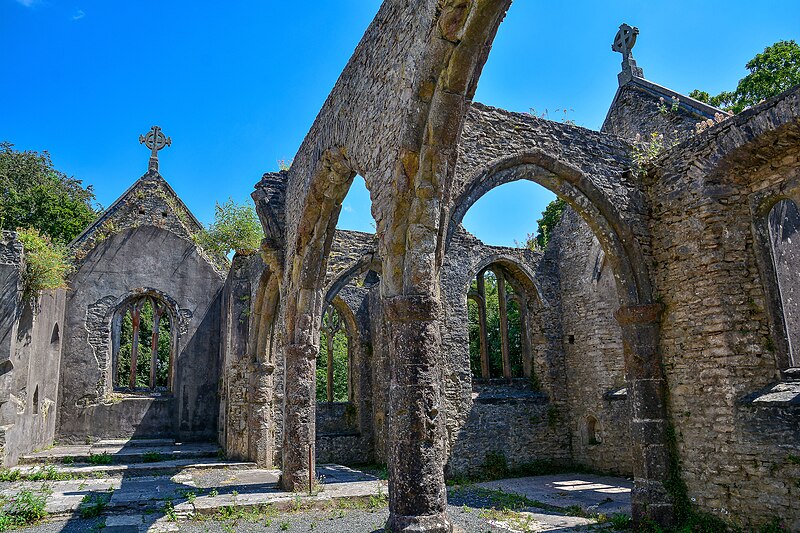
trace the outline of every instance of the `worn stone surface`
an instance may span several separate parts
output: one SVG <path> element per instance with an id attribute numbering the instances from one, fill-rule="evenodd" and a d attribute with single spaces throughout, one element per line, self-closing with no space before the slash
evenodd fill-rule
<path id="1" fill-rule="evenodd" d="M 797 89 L 727 120 L 668 153 L 651 172 L 648 188 L 653 208 L 655 278 L 666 309 L 662 323 L 661 345 L 670 389 L 670 408 L 678 440 L 683 479 L 687 482 L 690 497 L 706 510 L 722 515 L 732 516 L 746 524 L 768 522 L 770 514 L 784 517 L 790 529 L 800 528 L 797 505 L 797 469 L 786 461 L 789 454 L 798 455 L 797 417 L 780 408 L 739 405 L 736 401 L 775 382 L 788 363 L 786 335 L 772 320 L 780 308 L 777 288 L 772 277 L 768 233 L 757 229 L 776 200 L 792 196 L 800 164 L 800 93 Z"/>
<path id="2" fill-rule="evenodd" d="M 3 231 L 0 237 L 0 346 L 0 458 L 4 466 L 16 464 L 20 456 L 51 443 L 55 433 L 64 318 L 65 290 L 43 291 L 30 300 L 24 299 L 22 282 L 25 267 L 24 250 L 15 233 Z"/>
<path id="3" fill-rule="evenodd" d="M 560 293 L 560 315 L 563 331 L 560 341 L 564 349 L 563 367 L 566 373 L 565 391 L 568 407 L 572 455 L 573 460 L 601 471 L 610 471 L 631 475 L 633 471 L 630 428 L 631 408 L 627 395 L 610 400 L 608 393 L 626 386 L 626 381 L 621 329 L 614 316 L 618 303 L 614 278 L 606 261 L 604 252 L 588 226 L 573 210 L 567 208 L 553 234 L 547 251 L 557 257 Z M 593 435 L 590 426 L 591 418 L 597 422 Z"/>
<path id="4" fill-rule="evenodd" d="M 673 525 L 675 503 L 688 503 L 753 530 L 779 514 L 791 529 L 800 529 L 797 504 L 800 448 L 796 359 L 796 219 L 786 201 L 800 202 L 800 88 L 732 117 L 715 116 L 716 110 L 647 80 L 630 58 L 601 133 L 471 102 L 477 81 L 509 1 L 385 1 L 313 124 L 289 170 L 264 175 L 252 195 L 266 235 L 259 255 L 235 257 L 226 281 L 220 263 L 192 242 L 199 225 L 157 173 L 149 172 L 72 244 L 79 265 L 66 303 L 58 431 L 64 437 L 153 435 L 186 438 L 218 438 L 231 456 L 281 468 L 282 488 L 306 489 L 316 461 L 388 461 L 390 509 L 387 526 L 394 531 L 451 531 L 444 476 L 478 473 L 491 453 L 513 467 L 544 459 L 634 475 L 630 506 L 635 519 Z M 163 397 L 110 398 L 111 316 L 127 295 L 150 292 L 169 301 L 178 331 L 177 394 Z M 484 267 L 500 268 L 524 310 L 525 379 L 473 380 L 469 362 L 467 307 L 469 284 Z M 486 246 L 460 227 L 465 213 L 489 190 L 516 180 L 533 180 L 564 199 L 571 206 L 544 252 Z M 21 372 L 11 358 L 41 356 L 15 346 L 37 346 L 44 337 L 17 302 L 21 250 L 4 235 L 0 253 L 1 310 L 0 353 L 3 421 L 24 417 L 29 381 L 43 376 Z M 350 340 L 350 400 L 341 404 L 318 405 L 315 384 L 321 317 L 329 304 L 343 315 Z M 377 226 L 375 235 L 334 230 L 342 202 L 356 174 L 364 176 Z M 646 161 L 636 157 L 635 137 L 664 134 L 662 151 Z M 19 433 L 26 447 L 49 429 L 31 426 Z M 51 323 L 59 308 L 56 298 L 39 322 Z M 713 118 L 717 124 L 696 135 L 695 123 Z M 687 495 L 674 488 L 676 474 L 686 483 Z"/>
<path id="5" fill-rule="evenodd" d="M 167 436 L 184 440 L 208 440 L 217 438 L 220 294 L 224 281 L 217 264 L 193 241 L 192 236 L 200 227 L 159 174 L 148 173 L 138 181 L 71 245 L 77 260 L 77 271 L 68 279 L 71 289 L 67 297 L 63 355 L 59 394 L 60 404 L 57 433 L 59 440 L 84 442 L 87 438 L 105 438 Z M 115 394 L 113 385 L 112 322 L 118 307 L 136 294 L 155 294 L 168 304 L 174 336 L 174 374 L 171 393 L 145 394 Z"/>

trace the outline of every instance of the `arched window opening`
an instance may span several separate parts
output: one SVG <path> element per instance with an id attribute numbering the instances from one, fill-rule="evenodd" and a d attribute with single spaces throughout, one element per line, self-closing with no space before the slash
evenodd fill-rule
<path id="1" fill-rule="evenodd" d="M 789 351 L 789 366 L 795 367 L 800 366 L 800 311 L 800 244 L 800 211 L 795 203 L 791 200 L 781 200 L 774 205 L 769 214 L 768 220 L 772 259 L 776 275 L 779 294 Z"/>
<path id="2" fill-rule="evenodd" d="M 32 406 L 33 414 L 39 414 L 39 387 L 40 386 L 36 385 L 33 396 L 32 403 L 33 401 Z"/>
<path id="3" fill-rule="evenodd" d="M 586 441 L 588 445 L 596 445 L 601 443 L 602 441 L 601 433 L 598 420 L 592 415 L 588 415 L 585 420 L 585 427 Z"/>
<path id="4" fill-rule="evenodd" d="M 118 342 L 114 360 L 115 366 L 114 386 L 118 390 L 133 392 L 165 392 L 170 390 L 174 352 L 172 329 L 172 319 L 165 302 L 156 297 L 147 295 L 130 299 L 121 306 L 119 319 L 115 322 L 118 329 Z"/>
<path id="5" fill-rule="evenodd" d="M 530 356 L 526 342 L 527 334 L 524 313 L 524 300 L 509 281 L 508 273 L 499 265 L 495 264 L 480 271 L 472 282 L 468 295 L 469 340 L 470 352 L 470 367 L 474 378 L 518 378 L 531 376 L 530 365 L 525 362 Z"/>
<path id="6" fill-rule="evenodd" d="M 52 345 L 56 345 L 59 343 L 60 339 L 59 327 L 57 323 L 56 323 L 53 328 L 51 335 L 50 344 Z"/>
<path id="7" fill-rule="evenodd" d="M 317 379 L 316 392 L 318 402 L 348 402 L 350 398 L 350 350 L 351 340 L 348 334 L 344 318 L 334 306 L 330 305 L 324 313 L 321 328 L 320 350 L 316 365 L 316 375 Z"/>
<path id="8" fill-rule="evenodd" d="M 371 212 L 371 202 L 370 195 L 363 177 L 356 175 L 347 194 L 342 202 L 342 206 L 336 228 L 338 229 L 359 231 L 367 233 L 376 233 L 376 224 Z"/>

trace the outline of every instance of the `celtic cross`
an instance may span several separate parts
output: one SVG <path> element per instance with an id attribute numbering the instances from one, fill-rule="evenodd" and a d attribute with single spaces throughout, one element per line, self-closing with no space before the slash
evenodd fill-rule
<path id="1" fill-rule="evenodd" d="M 140 143 L 151 149 L 151 153 L 149 161 L 148 170 L 158 171 L 158 151 L 171 144 L 171 138 L 165 136 L 159 126 L 153 126 L 147 134 L 138 136 Z"/>
<path id="2" fill-rule="evenodd" d="M 622 64 L 622 71 L 619 76 L 620 86 L 628 82 L 634 77 L 643 78 L 643 70 L 637 66 L 632 54 L 632 49 L 635 45 L 639 33 L 639 29 L 623 23 L 619 28 L 612 44 L 612 51 L 621 53 L 623 57 Z"/>

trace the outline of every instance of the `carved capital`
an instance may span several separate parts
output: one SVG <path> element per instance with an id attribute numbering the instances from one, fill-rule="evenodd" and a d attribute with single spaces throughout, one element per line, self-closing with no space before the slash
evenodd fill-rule
<path id="1" fill-rule="evenodd" d="M 664 305 L 659 303 L 635 305 L 620 307 L 614 314 L 615 318 L 621 326 L 636 325 L 645 325 L 660 322 L 662 313 L 664 309 Z"/>

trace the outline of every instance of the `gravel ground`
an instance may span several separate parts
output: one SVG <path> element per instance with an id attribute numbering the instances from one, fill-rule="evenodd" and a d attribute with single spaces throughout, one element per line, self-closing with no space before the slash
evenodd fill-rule
<path id="1" fill-rule="evenodd" d="M 177 524 L 181 533 L 271 533 L 275 532 L 356 533 L 383 532 L 388 515 L 387 508 L 375 511 L 349 510 L 342 513 L 337 511 L 315 511 L 287 514 L 257 520 L 193 521 L 182 521 Z M 481 517 L 478 510 L 472 509 L 466 513 L 461 507 L 449 506 L 449 512 L 452 522 L 466 533 L 507 533 L 513 530 L 492 524 L 488 519 Z M 44 523 L 37 526 L 18 531 L 42 533 L 72 533 L 111 532 L 112 528 L 103 528 L 104 520 L 101 518 L 89 520 L 74 520 Z M 573 528 L 541 529 L 531 529 L 531 531 L 585 532 L 592 531 L 590 527 L 578 526 Z"/>

